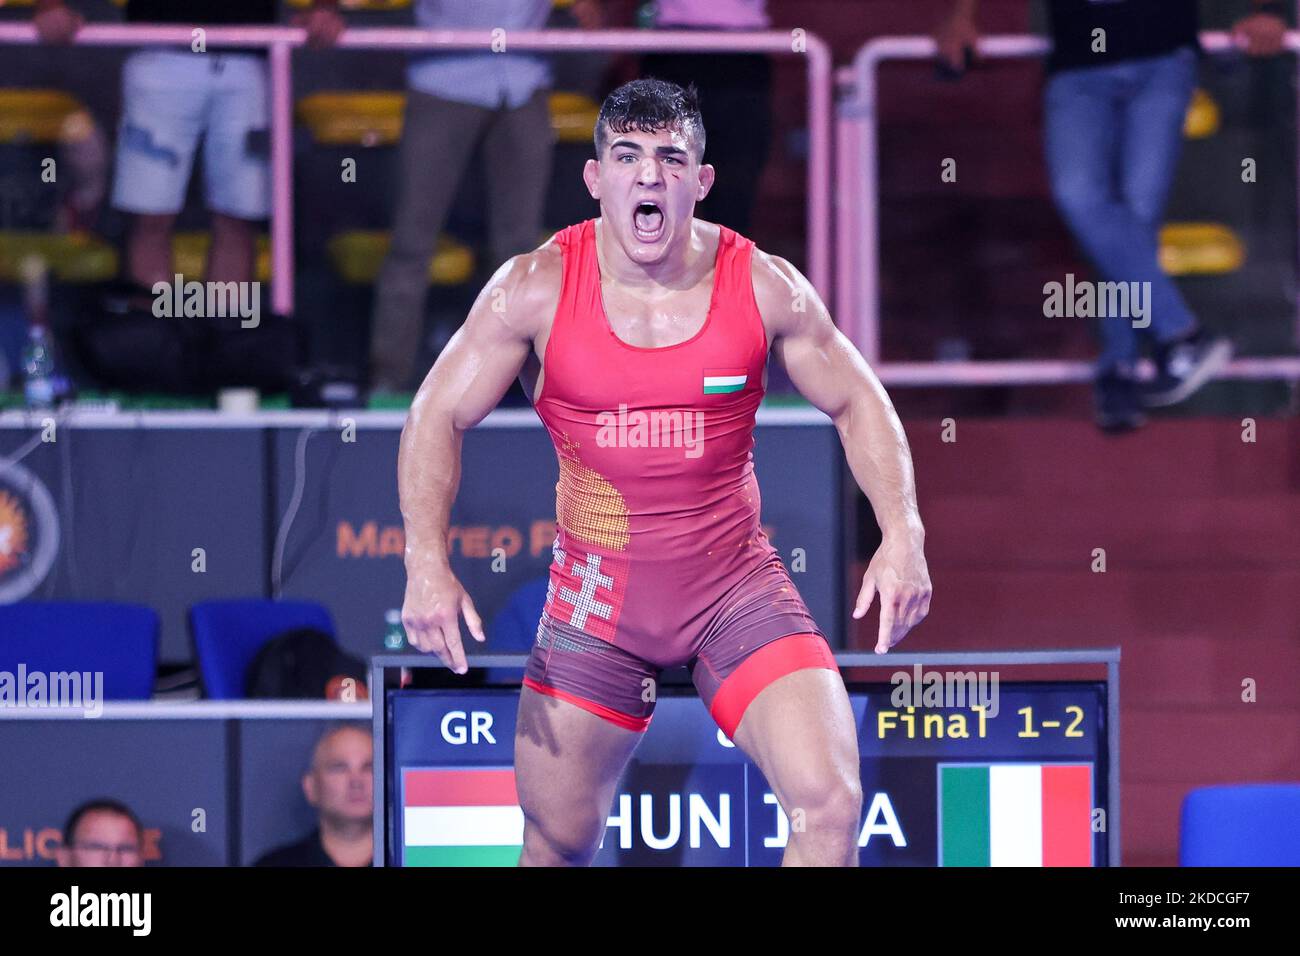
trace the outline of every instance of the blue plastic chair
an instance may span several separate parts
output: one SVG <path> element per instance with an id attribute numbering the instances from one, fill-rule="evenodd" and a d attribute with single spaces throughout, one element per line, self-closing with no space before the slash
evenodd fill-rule
<path id="1" fill-rule="evenodd" d="M 262 647 L 273 638 L 287 631 L 300 628 L 313 628 L 335 637 L 334 625 L 328 610 L 317 602 L 281 601 L 262 599 L 204 601 L 191 607 L 189 615 L 190 627 L 202 683 L 207 697 L 213 699 L 242 699 L 245 695 L 245 676 L 249 665 Z"/>
<path id="2" fill-rule="evenodd" d="M 1183 800 L 1180 824 L 1180 866 L 1300 866 L 1300 783 L 1217 786 L 1193 790 Z"/>
<path id="3" fill-rule="evenodd" d="M 511 594 L 506 603 L 490 623 L 485 653 L 529 652 L 535 640 L 538 624 L 545 603 L 549 581 L 549 573 L 530 580 L 521 585 Z M 480 652 L 476 645 L 475 652 Z"/>
<path id="4" fill-rule="evenodd" d="M 26 602 L 0 606 L 0 669 L 16 675 L 20 663 L 29 672 L 103 672 L 103 698 L 115 700 L 150 699 L 155 679 L 160 625 L 157 613 L 150 607 L 109 602 Z"/>
<path id="5" fill-rule="evenodd" d="M 481 654 L 529 652 L 536 639 L 538 624 L 545 603 L 549 581 L 549 573 L 530 580 L 519 586 L 509 597 L 506 603 L 491 621 L 488 628 L 486 647 L 467 638 L 467 652 Z M 514 668 L 487 668 L 483 677 L 490 683 L 516 684 L 522 680 L 523 670 Z"/>

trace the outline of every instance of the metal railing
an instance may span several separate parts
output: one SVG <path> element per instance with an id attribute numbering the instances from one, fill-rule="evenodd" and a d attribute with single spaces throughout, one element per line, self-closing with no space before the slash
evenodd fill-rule
<path id="1" fill-rule="evenodd" d="M 807 261 L 809 279 L 824 297 L 831 292 L 831 53 L 820 37 L 800 31 L 797 42 L 788 31 L 511 30 L 505 36 L 509 51 L 552 52 L 754 52 L 806 56 L 808 75 Z M 285 26 L 211 27 L 203 32 L 206 47 L 264 47 L 269 51 L 272 193 L 271 237 L 272 305 L 277 313 L 292 314 L 294 300 L 291 52 L 307 44 L 305 29 Z M 341 49 L 422 51 L 443 50 L 492 50 L 494 41 L 499 48 L 502 36 L 486 30 L 434 30 L 394 26 L 390 28 L 348 28 L 335 44 Z M 150 46 L 191 47 L 192 30 L 185 26 L 99 24 L 83 26 L 74 39 L 76 45 L 139 47 Z M 33 25 L 0 22 L 0 45 L 41 43 Z"/>
<path id="2" fill-rule="evenodd" d="M 95 717 L 88 717 L 84 706 L 50 706 L 32 707 L 0 706 L 0 721 L 11 720 L 59 721 L 76 720 L 130 721 L 221 720 L 369 720 L 372 716 L 372 706 L 368 699 L 350 703 L 324 700 L 253 699 L 219 700 L 203 700 L 187 701 L 149 700 L 110 700 L 102 702 L 102 713 Z"/>
<path id="3" fill-rule="evenodd" d="M 850 95 L 840 101 L 837 113 L 837 272 L 836 297 L 840 325 L 887 385 L 1021 385 L 1089 381 L 1095 373 L 1091 362 L 1048 360 L 881 362 L 879 256 L 878 91 L 877 76 L 879 64 L 888 61 L 934 59 L 937 55 L 937 44 L 931 37 L 881 37 L 861 47 L 851 69 L 839 74 L 850 86 Z M 1249 379 L 1300 378 L 1300 357 L 1294 356 L 1239 358 L 1230 363 L 1220 377 Z M 985 59 L 1028 58 L 1044 55 L 1051 47 L 1043 37 L 1023 35 L 987 36 L 978 41 L 978 54 Z M 1201 44 L 1207 52 L 1223 52 L 1237 48 L 1230 35 L 1222 32 L 1201 33 Z M 1286 48 L 1300 52 L 1300 31 L 1287 32 Z"/>

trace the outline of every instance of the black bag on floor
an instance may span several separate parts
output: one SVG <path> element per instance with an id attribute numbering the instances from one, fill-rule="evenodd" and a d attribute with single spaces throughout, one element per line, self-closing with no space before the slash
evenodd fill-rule
<path id="1" fill-rule="evenodd" d="M 293 382 L 301 351 L 300 329 L 291 318 L 274 314 L 261 315 L 256 327 L 242 328 L 240 317 L 160 317 L 153 314 L 153 295 L 137 287 L 118 288 L 105 296 L 103 309 L 83 313 L 71 330 L 72 344 L 81 365 L 99 387 L 124 391 L 178 394 L 210 394 L 224 387 L 253 387 L 265 392 L 286 392 Z"/>

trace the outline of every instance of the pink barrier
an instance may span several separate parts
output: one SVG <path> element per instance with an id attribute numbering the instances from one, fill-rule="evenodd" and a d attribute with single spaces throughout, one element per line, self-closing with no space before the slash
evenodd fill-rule
<path id="1" fill-rule="evenodd" d="M 503 34 L 509 49 L 529 51 L 694 52 L 758 52 L 807 56 L 809 137 L 807 232 L 808 277 L 824 298 L 830 295 L 831 267 L 831 55 L 823 40 L 812 34 L 775 31 L 732 32 L 615 30 L 607 31 L 554 30 L 510 31 Z M 289 315 L 293 310 L 291 50 L 307 43 L 304 29 L 283 26 L 207 28 L 204 37 L 207 48 L 264 46 L 270 49 L 273 202 L 271 228 L 272 302 L 275 310 Z M 338 46 L 350 49 L 490 49 L 495 36 L 488 31 L 428 30 L 404 28 L 352 28 L 339 37 Z M 105 46 L 190 46 L 193 32 L 187 26 L 97 25 L 86 25 L 77 35 L 75 44 Z M 27 23 L 0 23 L 0 44 L 39 44 L 34 27 Z"/>
<path id="2" fill-rule="evenodd" d="M 888 37 L 872 40 L 858 51 L 851 71 L 841 71 L 841 80 L 850 87 L 848 95 L 840 100 L 837 113 L 837 201 L 836 300 L 840 325 L 887 385 L 1005 385 L 1089 381 L 1093 373 L 1090 363 L 1043 360 L 923 362 L 893 363 L 880 360 L 879 225 L 879 185 L 877 163 L 877 68 L 883 61 L 932 59 L 938 54 L 934 39 L 927 37 Z M 1241 358 L 1230 363 L 1221 377 L 1249 379 L 1300 378 L 1300 356 Z M 1037 57 L 1047 53 L 1050 44 L 1041 36 L 986 36 L 979 41 L 978 53 L 984 59 Z M 1231 35 L 1220 32 L 1201 33 L 1201 43 L 1209 53 L 1236 49 Z M 1300 52 L 1300 31 L 1287 33 L 1287 49 Z M 1298 311 L 1296 336 L 1300 345 L 1300 315 Z"/>

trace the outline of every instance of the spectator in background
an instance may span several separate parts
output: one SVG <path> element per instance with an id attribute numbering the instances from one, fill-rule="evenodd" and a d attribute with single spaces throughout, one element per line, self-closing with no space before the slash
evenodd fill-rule
<path id="1" fill-rule="evenodd" d="M 550 574 L 543 574 L 524 583 L 511 593 L 505 604 L 493 619 L 488 631 L 488 652 L 529 652 L 535 641 L 542 612 L 549 593 L 550 583 Z"/>
<path id="2" fill-rule="evenodd" d="M 488 244 L 492 268 L 539 245 L 555 139 L 551 124 L 548 95 L 552 80 L 549 58 L 538 54 L 509 52 L 508 34 L 506 52 L 450 51 L 419 55 L 407 67 L 408 92 L 399 162 L 399 182 L 390 249 L 377 281 L 370 346 L 370 383 L 373 391 L 390 392 L 408 389 L 420 347 L 429 264 L 459 186 L 476 147 L 481 144 L 488 199 Z M 415 0 L 416 25 L 431 29 L 539 29 L 546 24 L 553 0 Z M 590 30 L 600 23 L 596 0 L 575 0 L 573 11 L 579 23 Z"/>
<path id="3" fill-rule="evenodd" d="M 1101 4 L 1089 0 L 1048 0 L 1053 45 L 1044 95 L 1045 154 L 1055 202 L 1079 245 L 1105 281 L 1149 283 L 1147 335 L 1156 367 L 1155 380 L 1141 384 L 1135 371 L 1140 341 L 1131 316 L 1100 319 L 1102 351 L 1096 365 L 1097 424 L 1106 431 L 1126 431 L 1143 424 L 1142 407 L 1168 405 L 1184 400 L 1220 370 L 1231 358 L 1231 342 L 1203 328 L 1158 262 L 1158 233 L 1182 143 L 1184 119 L 1195 86 L 1198 24 L 1197 0 L 1117 0 Z M 952 70 L 961 71 L 979 36 L 975 23 L 976 0 L 958 0 L 937 36 L 940 57 Z M 1273 55 L 1281 50 L 1285 24 L 1273 11 L 1282 5 L 1255 0 L 1256 12 L 1233 26 L 1240 42 L 1250 55 Z"/>
<path id="4" fill-rule="evenodd" d="M 57 860 L 59 867 L 138 867 L 144 865 L 142 856 L 144 831 L 136 815 L 126 805 L 114 800 L 101 798 L 84 803 L 72 812 L 63 829 L 63 846 L 58 850 Z"/>
<path id="5" fill-rule="evenodd" d="M 255 273 L 255 224 L 270 212 L 269 109 L 265 55 L 261 49 L 241 50 L 215 47 L 205 52 L 148 46 L 132 53 L 123 66 L 123 114 L 119 129 L 112 206 L 133 215 L 127 242 L 127 278 L 149 290 L 158 281 L 172 282 L 171 238 L 177 216 L 183 206 L 195 155 L 201 137 L 207 202 L 212 214 L 212 237 L 205 276 L 210 281 L 252 281 Z M 126 22 L 211 27 L 276 23 L 276 0 L 127 0 Z M 61 0 L 38 0 L 34 23 L 44 42 L 57 43 L 73 40 L 84 20 Z M 345 27 L 334 0 L 316 0 L 312 9 L 296 18 L 315 46 L 331 45 Z"/>
<path id="6" fill-rule="evenodd" d="M 699 92 L 701 112 L 708 135 L 708 160 L 718 172 L 713 190 L 697 207 L 698 217 L 725 225 L 744 235 L 751 234 L 752 216 L 760 179 L 769 154 L 772 131 L 772 69 L 770 57 L 762 53 L 718 54 L 649 54 L 641 59 L 641 75 L 666 80 L 684 88 L 693 83 Z M 761 30 L 770 26 L 765 0 L 658 0 L 654 26 L 661 29 Z"/>
<path id="7" fill-rule="evenodd" d="M 299 842 L 274 849 L 257 860 L 255 866 L 287 867 L 340 866 L 359 867 L 373 865 L 373 792 L 372 741 L 369 728 L 362 724 L 342 723 L 331 727 L 320 737 L 313 751 L 311 766 L 302 779 L 303 792 L 308 803 L 318 811 L 319 827 Z"/>

